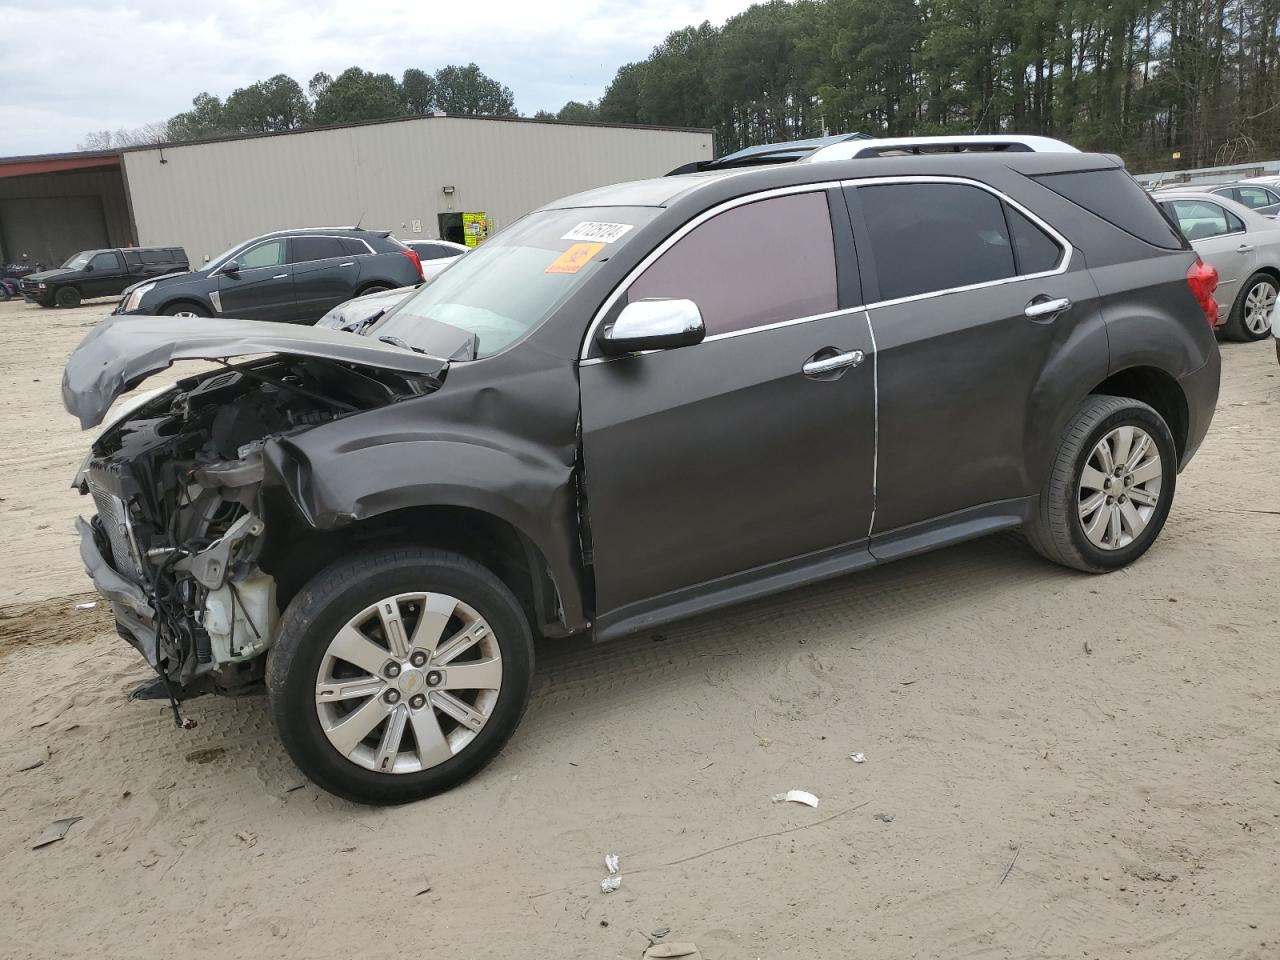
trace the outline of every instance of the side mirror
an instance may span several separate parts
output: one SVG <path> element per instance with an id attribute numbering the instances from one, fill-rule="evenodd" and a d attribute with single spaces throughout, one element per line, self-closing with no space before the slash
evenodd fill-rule
<path id="1" fill-rule="evenodd" d="M 619 355 L 649 350 L 666 349 L 697 344 L 705 338 L 705 328 L 699 307 L 690 299 L 642 299 L 627 304 L 613 323 L 603 329 L 598 341 L 604 354 Z"/>
<path id="2" fill-rule="evenodd" d="M 93 272 L 95 269 L 91 263 L 86 265 L 82 268 L 82 272 Z"/>
<path id="3" fill-rule="evenodd" d="M 238 273 L 239 269 L 237 261 L 233 259 L 224 264 L 220 272 L 229 275 L 234 275 Z"/>

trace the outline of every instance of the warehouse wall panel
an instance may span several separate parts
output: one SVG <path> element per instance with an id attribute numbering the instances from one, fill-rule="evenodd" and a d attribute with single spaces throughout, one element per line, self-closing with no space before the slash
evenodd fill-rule
<path id="1" fill-rule="evenodd" d="M 538 206 L 557 197 L 614 182 L 658 176 L 685 162 L 712 158 L 712 135 L 704 132 L 445 117 L 432 117 L 293 134 L 126 151 L 123 158 L 140 243 L 183 245 L 195 266 L 244 238 L 284 228 L 355 224 L 391 230 L 404 239 L 438 237 L 437 213 L 486 212 L 499 228 Z"/>

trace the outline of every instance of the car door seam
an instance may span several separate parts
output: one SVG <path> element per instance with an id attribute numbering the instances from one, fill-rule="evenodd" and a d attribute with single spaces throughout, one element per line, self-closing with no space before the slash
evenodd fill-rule
<path id="1" fill-rule="evenodd" d="M 867 535 L 869 541 L 874 529 L 878 499 L 878 461 L 880 430 L 879 423 L 878 361 L 879 356 L 872 319 L 869 310 L 862 309 L 871 341 L 873 393 L 872 401 L 873 423 L 873 446 L 871 492 L 871 509 Z"/>

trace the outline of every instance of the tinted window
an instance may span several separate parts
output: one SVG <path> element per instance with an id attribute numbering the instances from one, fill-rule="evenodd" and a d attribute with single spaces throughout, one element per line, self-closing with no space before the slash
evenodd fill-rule
<path id="1" fill-rule="evenodd" d="M 135 250 L 126 250 L 124 254 L 126 265 L 131 266 L 138 266 L 142 261 L 139 251 Z"/>
<path id="2" fill-rule="evenodd" d="M 1174 217 L 1186 238 L 1193 241 L 1223 235 L 1244 229 L 1240 220 L 1216 203 L 1198 200 L 1173 200 L 1166 205 Z"/>
<path id="3" fill-rule="evenodd" d="M 1013 252 L 1000 199 L 984 189 L 960 184 L 914 183 L 861 187 L 857 191 L 870 236 L 880 300 L 889 300 L 1015 276 Z"/>
<path id="4" fill-rule="evenodd" d="M 162 250 L 145 249 L 140 251 L 141 261 L 146 264 L 169 263 L 171 259 L 167 252 Z"/>
<path id="5" fill-rule="evenodd" d="M 120 263 L 117 255 L 113 252 L 106 252 L 96 254 L 89 263 L 95 271 L 113 271 L 120 269 Z"/>
<path id="6" fill-rule="evenodd" d="M 281 265 L 285 262 L 284 252 L 285 242 L 281 239 L 268 241 L 251 248 L 235 258 L 239 269 L 242 270 Z"/>
<path id="7" fill-rule="evenodd" d="M 331 237 L 320 237 L 305 236 L 292 238 L 291 253 L 291 262 L 296 263 L 342 257 L 346 255 L 344 246 L 340 239 Z"/>
<path id="8" fill-rule="evenodd" d="M 340 238 L 341 244 L 346 255 L 362 255 L 369 254 L 370 250 L 361 240 L 353 238 Z"/>
<path id="9" fill-rule="evenodd" d="M 1273 194 L 1261 187 L 1240 187 L 1235 189 L 1236 199 L 1243 204 L 1251 209 L 1256 209 L 1280 202 Z"/>
<path id="10" fill-rule="evenodd" d="M 1111 168 L 1102 170 L 1043 175 L 1035 178 L 1038 182 L 1098 217 L 1126 232 L 1156 246 L 1168 249 L 1182 249 L 1181 239 L 1170 224 L 1160 213 L 1154 202 L 1129 174 L 1122 169 Z"/>
<path id="11" fill-rule="evenodd" d="M 451 258 L 459 255 L 461 251 L 438 244 L 424 243 L 415 243 L 410 245 L 422 260 L 429 260 Z"/>
<path id="12" fill-rule="evenodd" d="M 646 298 L 689 298 L 700 308 L 708 336 L 837 310 L 835 257 L 826 194 L 818 192 L 779 197 L 750 203 L 721 213 L 694 229 L 663 254 L 629 287 L 628 301 Z"/>
<path id="13" fill-rule="evenodd" d="M 1006 213 L 1016 255 L 1018 273 L 1023 275 L 1051 271 L 1058 265 L 1063 251 L 1053 239 L 1018 210 L 1006 204 Z"/>

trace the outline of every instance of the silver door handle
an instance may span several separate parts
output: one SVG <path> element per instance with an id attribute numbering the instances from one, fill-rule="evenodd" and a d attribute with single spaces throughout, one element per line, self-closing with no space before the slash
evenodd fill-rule
<path id="1" fill-rule="evenodd" d="M 1030 303 L 1024 308 L 1024 315 L 1031 319 L 1038 319 L 1052 316 L 1070 309 L 1072 305 L 1072 301 L 1066 297 Z"/>
<path id="2" fill-rule="evenodd" d="M 278 275 L 273 276 L 272 279 L 281 279 L 286 278 L 289 276 L 286 272 Z"/>
<path id="3" fill-rule="evenodd" d="M 1237 248 L 1238 252 L 1249 252 L 1253 250 L 1254 246 L 1250 244 L 1240 244 Z"/>
<path id="4" fill-rule="evenodd" d="M 806 376 L 813 376 L 820 375 L 848 367 L 855 367 L 864 361 L 864 353 L 860 350 L 855 350 L 827 358 L 807 361 L 803 364 L 802 371 Z"/>
<path id="5" fill-rule="evenodd" d="M 354 265 L 354 261 L 350 261 L 339 264 L 339 267 L 348 267 Z"/>

